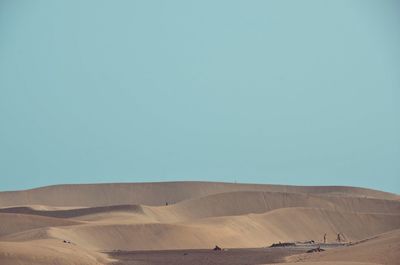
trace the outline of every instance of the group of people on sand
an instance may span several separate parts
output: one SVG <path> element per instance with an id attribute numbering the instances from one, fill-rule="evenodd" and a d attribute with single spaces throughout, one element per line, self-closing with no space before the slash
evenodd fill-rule
<path id="1" fill-rule="evenodd" d="M 344 235 L 341 233 L 337 233 L 337 236 L 336 241 L 340 243 L 344 240 Z M 323 237 L 324 244 L 325 243 L 327 243 L 327 233 L 325 233 Z"/>

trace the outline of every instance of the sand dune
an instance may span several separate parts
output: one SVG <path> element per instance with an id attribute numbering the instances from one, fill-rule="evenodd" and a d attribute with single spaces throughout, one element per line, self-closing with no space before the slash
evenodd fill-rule
<path id="1" fill-rule="evenodd" d="M 0 208 L 0 213 L 17 213 L 62 218 L 77 218 L 83 220 L 90 220 L 90 217 L 83 217 L 95 215 L 93 219 L 101 220 L 103 215 L 104 218 L 119 215 L 115 213 L 124 213 L 121 215 L 126 216 L 130 213 L 135 214 L 137 218 L 146 212 L 149 222 L 152 217 L 154 222 L 173 222 L 210 217 L 241 215 L 252 213 L 264 213 L 275 209 L 291 207 L 308 207 L 321 208 L 349 212 L 372 213 L 400 213 L 400 201 L 369 198 L 351 197 L 341 197 L 321 195 L 313 195 L 297 193 L 270 192 L 250 191 L 238 191 L 210 195 L 203 197 L 184 201 L 171 205 L 165 206 L 118 205 L 94 207 L 84 207 L 64 209 L 58 209 L 53 207 L 49 209 L 45 206 L 40 206 L 30 207 L 24 206 Z"/>
<path id="2" fill-rule="evenodd" d="M 399 199 L 398 195 L 369 189 L 350 187 L 333 186 L 329 187 L 319 186 L 293 186 L 277 185 L 255 184 L 241 184 L 210 182 L 167 182 L 165 183 L 131 183 L 97 184 L 59 185 L 21 191 L 0 192 L 0 207 L 26 205 L 69 206 L 77 207 L 88 206 L 103 206 L 129 204 L 158 205 L 165 205 L 165 202 L 174 203 L 193 198 L 197 198 L 213 194 L 235 191 L 262 191 L 279 192 L 321 194 L 335 196 L 369 197 L 373 198 L 390 199 Z"/>
<path id="3" fill-rule="evenodd" d="M 110 262 L 105 255 L 89 251 L 72 244 L 66 244 L 56 240 L 47 239 L 45 240 L 38 240 L 22 242 L 0 242 L 0 264 L 5 265 L 23 265 L 27 264 L 32 265 L 54 264 L 61 265 L 74 265 L 78 264 L 93 265 L 101 265 Z"/>
<path id="4" fill-rule="evenodd" d="M 400 213 L 400 201 L 352 197 L 342 197 L 314 195 L 295 193 L 271 192 L 247 191 L 234 192 L 222 193 L 185 201 L 166 207 L 159 208 L 163 217 L 170 213 L 174 213 L 174 215 L 186 219 L 196 219 L 208 217 L 239 215 L 251 213 L 262 213 L 276 209 L 291 207 L 308 207 L 321 208 L 349 212 L 380 213 Z"/>
<path id="5" fill-rule="evenodd" d="M 321 253 L 313 254 L 306 254 L 290 257 L 287 259 L 290 261 L 298 261 L 309 262 L 310 264 L 314 264 L 314 262 L 343 262 L 345 261 L 380 264 L 399 264 L 400 242 L 400 230 L 398 229 L 374 237 L 370 239 L 347 248 L 335 249 Z"/>
<path id="6" fill-rule="evenodd" d="M 13 213 L 34 215 L 45 216 L 49 217 L 62 218 L 70 218 L 101 213 L 122 212 L 128 212 L 139 213 L 143 212 L 141 205 L 115 205 L 113 206 L 91 207 L 75 208 L 64 210 L 63 209 L 55 210 L 39 209 L 31 207 L 24 206 L 14 207 L 0 208 L 0 213 Z"/>
<path id="7" fill-rule="evenodd" d="M 79 222 L 68 220 L 56 218 L 42 217 L 40 216 L 30 215 L 6 213 L 0 213 L 0 238 L 3 236 L 27 230 L 44 227 L 54 227 L 61 226 L 74 225 L 79 224 Z"/>
<path id="8" fill-rule="evenodd" d="M 346 213 L 315 208 L 283 208 L 263 214 L 254 214 L 239 216 L 218 217 L 208 218 L 179 223 L 126 223 L 117 223 L 113 222 L 100 224 L 96 223 L 53 228 L 49 229 L 49 235 L 54 238 L 71 240 L 77 244 L 93 250 L 134 249 L 138 250 L 155 249 L 209 248 L 217 244 L 230 248 L 247 247 L 264 247 L 278 241 L 288 241 L 321 240 L 324 233 L 328 233 L 328 239 L 334 240 L 338 231 L 344 234 L 349 241 L 356 241 L 364 238 L 400 227 L 400 215 Z M 19 233 L 18 240 L 25 240 Z M 28 234 L 28 240 L 32 236 Z"/>
<path id="9" fill-rule="evenodd" d="M 53 186 L 30 190 L 10 192 L 0 192 L 0 264 L 104 264 L 108 262 L 100 252 L 116 250 L 149 250 L 210 248 L 217 244 L 227 248 L 245 248 L 264 247 L 279 241 L 303 241 L 310 240 L 321 241 L 324 233 L 327 233 L 328 241 L 334 241 L 338 232 L 342 233 L 348 241 L 358 241 L 400 228 L 400 201 L 397 195 L 368 189 L 345 187 L 305 187 L 270 185 L 240 184 L 196 182 L 173 182 L 169 183 L 67 185 Z M 330 251 L 303 262 L 318 262 L 323 265 L 333 261 L 350 262 L 366 262 L 362 259 L 336 259 L 335 252 Z M 382 237 L 379 244 L 392 245 L 394 239 L 390 236 Z M 350 248 L 362 252 L 367 243 L 363 243 Z M 383 248 L 379 255 L 389 249 Z M 71 244 L 62 243 L 70 240 Z M 377 264 L 382 260 L 375 260 Z"/>

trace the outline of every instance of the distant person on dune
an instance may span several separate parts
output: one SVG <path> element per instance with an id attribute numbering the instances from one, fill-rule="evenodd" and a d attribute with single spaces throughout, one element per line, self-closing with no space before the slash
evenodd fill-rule
<path id="1" fill-rule="evenodd" d="M 327 237 L 327 234 L 325 232 L 323 239 L 324 237 L 324 243 L 326 243 L 327 239 L 326 241 Z"/>
<path id="2" fill-rule="evenodd" d="M 341 236 L 339 232 L 337 235 L 337 240 L 340 244 L 341 240 Z"/>

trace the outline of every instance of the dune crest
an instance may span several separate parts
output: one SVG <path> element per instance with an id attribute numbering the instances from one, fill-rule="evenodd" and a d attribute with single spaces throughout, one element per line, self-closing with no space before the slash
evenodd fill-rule
<path id="1" fill-rule="evenodd" d="M 390 245 L 399 237 L 398 229 L 400 229 L 400 202 L 397 195 L 368 189 L 348 187 L 305 187 L 269 185 L 195 182 L 171 182 L 165 183 L 63 185 L 45 187 L 31 190 L 10 192 L 0 192 L 0 264 L 106 264 L 111 261 L 101 252 L 117 250 L 160 250 L 183 249 L 210 249 L 216 245 L 226 248 L 256 248 L 268 246 L 275 242 L 313 241 L 322 242 L 325 232 L 329 242 L 335 241 L 338 232 L 342 234 L 343 240 L 355 242 L 386 233 L 380 237 L 379 244 Z M 319 264 L 329 264 L 336 255 L 334 251 L 328 251 L 303 261 Z M 363 247 L 373 243 L 364 242 L 349 248 L 363 253 Z M 344 264 L 351 262 L 366 262 L 362 259 L 355 258 L 349 260 L 336 259 Z M 378 264 L 380 260 L 370 259 Z M 393 244 L 397 250 L 399 245 Z M 388 249 L 382 248 L 382 252 Z"/>
<path id="2" fill-rule="evenodd" d="M 394 194 L 380 191 L 362 188 L 338 186 L 295 186 L 279 185 L 257 184 L 241 184 L 214 182 L 157 182 L 153 183 L 121 183 L 99 184 L 80 184 L 58 185 L 20 191 L 0 192 L 0 207 L 27 205 L 35 205 L 83 207 L 88 207 L 118 205 L 126 204 L 161 205 L 165 205 L 166 202 L 175 203 L 185 200 L 202 197 L 213 194 L 234 191 L 262 191 L 315 194 L 337 196 L 365 197 L 382 199 L 399 200 L 399 196 Z"/>

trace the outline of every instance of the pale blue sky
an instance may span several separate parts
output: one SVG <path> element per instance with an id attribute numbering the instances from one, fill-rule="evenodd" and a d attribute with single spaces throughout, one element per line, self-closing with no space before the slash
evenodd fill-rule
<path id="1" fill-rule="evenodd" d="M 400 193 L 400 1 L 375 0 L 311 1 L 144 1 L 36 1 L 0 0 L 0 190 L 20 189 L 61 183 L 124 182 L 183 180 L 239 181 L 244 182 L 313 185 L 355 185 Z"/>

